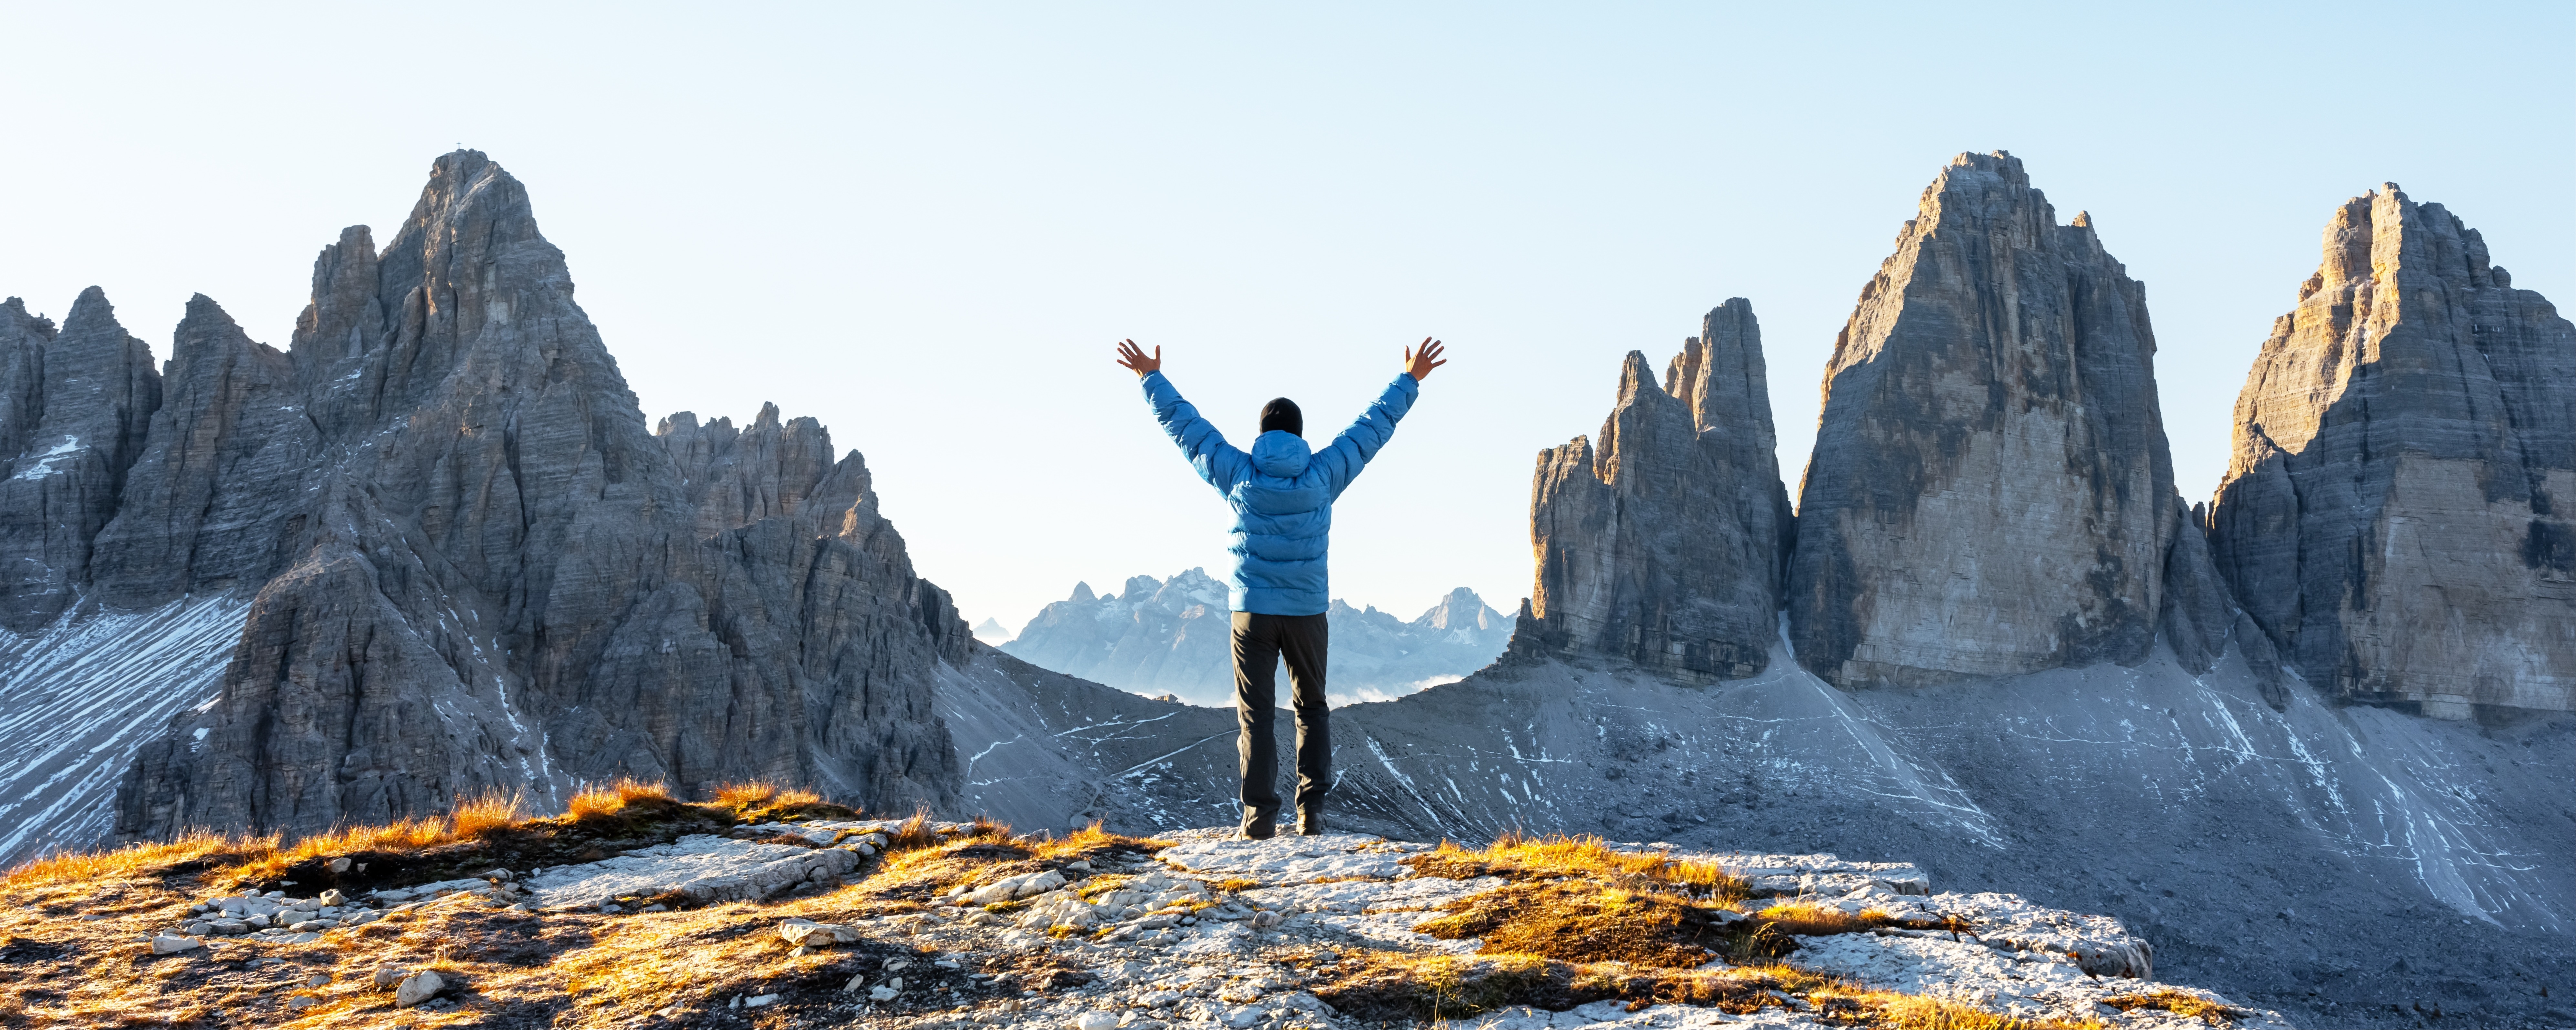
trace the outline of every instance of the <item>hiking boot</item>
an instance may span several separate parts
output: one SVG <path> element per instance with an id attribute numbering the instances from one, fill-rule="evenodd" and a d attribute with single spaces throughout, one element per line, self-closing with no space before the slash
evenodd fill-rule
<path id="1" fill-rule="evenodd" d="M 1296 824 L 1296 834 L 1304 836 L 1322 835 L 1326 832 L 1322 815 L 1319 810 L 1300 810 Z"/>
<path id="2" fill-rule="evenodd" d="M 1275 822 L 1268 819 L 1247 819 L 1238 829 L 1237 840 L 1265 840 L 1274 837 L 1276 832 Z"/>

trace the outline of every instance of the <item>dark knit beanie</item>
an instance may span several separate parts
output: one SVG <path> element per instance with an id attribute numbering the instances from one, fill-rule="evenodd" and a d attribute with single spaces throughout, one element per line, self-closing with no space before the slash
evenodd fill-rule
<path id="1" fill-rule="evenodd" d="M 1282 431 L 1302 437 L 1302 414 L 1297 405 L 1289 399 L 1283 397 L 1270 400 L 1261 411 L 1259 427 L 1261 432 Z"/>

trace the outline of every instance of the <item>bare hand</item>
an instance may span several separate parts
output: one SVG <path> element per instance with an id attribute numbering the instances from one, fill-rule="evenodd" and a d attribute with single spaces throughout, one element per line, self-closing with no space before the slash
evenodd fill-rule
<path id="1" fill-rule="evenodd" d="M 1161 362 L 1159 345 L 1155 348 L 1152 357 L 1147 357 L 1142 350 L 1130 339 L 1122 342 L 1118 348 L 1118 364 L 1133 371 L 1140 377 L 1158 371 Z"/>
<path id="2" fill-rule="evenodd" d="M 1436 368 L 1445 365 L 1444 346 L 1440 341 L 1427 337 L 1419 348 L 1407 347 L 1404 353 L 1404 371 L 1420 383 Z"/>

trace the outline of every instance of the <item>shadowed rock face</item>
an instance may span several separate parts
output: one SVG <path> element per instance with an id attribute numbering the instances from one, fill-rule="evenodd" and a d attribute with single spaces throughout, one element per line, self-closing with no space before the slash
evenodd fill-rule
<path id="1" fill-rule="evenodd" d="M 1523 657 L 1562 653 L 1609 657 L 1676 678 L 1701 681 L 1754 675 L 1764 668 L 1780 602 L 1780 571 L 1792 520 L 1778 470 L 1758 326 L 1748 301 L 1735 297 L 1707 315 L 1702 336 L 1688 340 L 1658 386 L 1642 352 L 1631 352 L 1623 366 L 1617 405 L 1602 427 L 1598 447 L 1584 437 L 1541 453 L 1532 489 L 1532 536 L 1538 571 L 1529 608 L 1512 646 Z"/>
<path id="2" fill-rule="evenodd" d="M 2165 614 L 2172 546 L 2190 524 L 2175 492 L 2153 375 L 2153 341 L 2142 289 L 2104 249 L 2086 215 L 2062 226 L 2014 157 L 1963 153 L 1931 185 L 1842 332 L 1828 370 L 1818 440 L 1802 485 L 1797 541 L 1787 577 L 1790 632 L 1801 664 L 1837 685 L 1919 685 L 2145 658 Z M 2219 597 L 2191 596 L 2172 614 L 2193 619 L 2200 639 L 2223 639 L 2229 612 Z"/>
<path id="3" fill-rule="evenodd" d="M 2236 407 L 2235 453 L 2212 508 L 2216 559 L 2252 617 L 2275 636 L 2306 679 L 2344 698 L 2381 703 L 2416 703 L 2428 714 L 2463 719 L 2479 704 L 2566 711 L 2576 707 L 2576 405 L 2576 329 L 2537 292 L 2515 289 L 2478 234 L 2438 204 L 2414 204 L 2393 185 L 2344 203 L 2325 228 L 2323 262 L 2263 344 Z"/>
<path id="4" fill-rule="evenodd" d="M 257 590 L 218 701 L 142 751 L 118 793 L 117 833 L 130 838 L 201 826 L 299 831 L 445 809 L 458 794 L 525 791 L 536 806 L 559 803 L 578 782 L 627 774 L 688 789 L 757 776 L 811 784 L 856 804 L 902 808 L 955 801 L 957 764 L 930 703 L 937 666 L 963 660 L 968 636 L 944 592 L 915 576 L 856 452 L 835 461 L 820 425 L 766 408 L 747 430 L 675 415 L 656 437 L 573 293 L 563 256 L 538 233 L 523 187 L 478 152 L 441 157 L 415 210 L 380 253 L 365 227 L 353 227 L 317 259 L 312 300 L 285 355 L 249 340 L 210 300 L 196 298 L 179 330 L 167 405 L 143 405 L 150 434 L 98 454 L 103 468 L 131 461 L 123 507 L 100 535 L 91 573 L 102 597 L 124 607 L 160 603 L 188 591 Z M 85 297 L 62 336 L 83 334 L 91 365 L 119 368 L 104 302 Z M 113 440 L 135 416 L 95 414 L 102 427 L 62 431 Z M 40 332 L 0 315 L 0 331 L 22 341 Z M 161 385 L 136 373 L 124 396 Z M 36 538 L 9 526 L 10 547 Z"/>
<path id="5" fill-rule="evenodd" d="M 123 330 L 103 292 L 94 285 L 80 295 L 58 334 L 49 320 L 30 316 L 16 297 L 0 307 L 0 453 L 10 456 L 0 490 L 0 628 L 25 633 L 45 625 L 68 609 L 89 577 L 92 542 L 115 514 L 127 471 L 144 449 L 149 421 L 160 404 L 163 383 L 146 344 Z"/>

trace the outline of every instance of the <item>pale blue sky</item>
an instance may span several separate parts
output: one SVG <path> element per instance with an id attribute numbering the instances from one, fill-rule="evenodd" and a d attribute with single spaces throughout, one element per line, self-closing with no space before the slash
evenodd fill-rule
<path id="1" fill-rule="evenodd" d="M 765 400 L 826 421 L 840 446 L 862 450 L 922 573 L 954 591 L 968 617 L 1018 624 L 1073 585 L 1221 564 L 1225 512 L 1155 431 L 1111 341 L 1161 344 L 1174 382 L 1240 437 L 1270 395 L 1298 398 L 1320 439 L 1394 375 L 1401 345 L 1437 333 L 1454 350 L 1391 445 L 1336 509 L 1334 594 L 1412 616 L 1460 584 L 1507 611 L 1530 585 L 1525 515 L 1535 452 L 1598 429 L 1626 350 L 1662 363 L 1725 297 L 1750 297 L 1764 330 L 1786 479 L 1803 469 L 1830 342 L 1928 181 L 1954 152 L 2008 148 L 2068 220 L 2089 209 L 2107 246 L 2148 286 L 2168 431 L 2186 497 L 2205 499 L 2226 461 L 2231 406 L 2256 347 L 2316 263 L 2320 227 L 2339 201 L 2390 180 L 2477 226 L 2518 282 L 2566 306 L 2576 292 L 2576 17 L 2565 2 L 2295 5 L 1555 5 L 692 5 L 13 5 L 0 80 L 10 147 L 0 162 L 0 291 L 59 317 L 82 286 L 104 285 L 128 327 L 162 350 L 190 292 L 215 296 L 260 340 L 284 346 L 316 253 L 346 223 L 391 228 L 408 210 L 432 157 L 462 142 L 519 174 L 650 418 L 681 409 L 745 419 Z"/>

